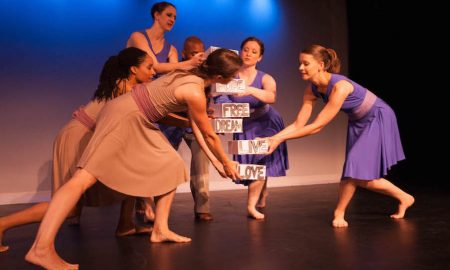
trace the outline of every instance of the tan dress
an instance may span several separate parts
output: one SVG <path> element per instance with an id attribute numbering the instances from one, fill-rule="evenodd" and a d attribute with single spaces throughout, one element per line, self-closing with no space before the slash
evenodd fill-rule
<path id="1" fill-rule="evenodd" d="M 69 180 L 74 174 L 77 169 L 77 164 L 82 154 L 93 134 L 93 131 L 91 130 L 76 119 L 72 119 L 60 130 L 54 142 L 53 149 L 53 174 L 52 191 L 53 193 Z M 81 203 L 87 206 L 94 206 L 107 205 L 122 200 L 124 196 L 114 191 L 99 183 L 88 189 L 84 195 L 83 195 Z M 106 103 L 104 102 L 91 101 L 91 102 L 84 106 L 83 108 L 86 114 L 95 122 L 97 116 Z"/>
<path id="2" fill-rule="evenodd" d="M 183 160 L 159 129 L 144 114 L 139 108 L 132 93 L 128 93 L 108 102 L 98 117 L 95 132 L 80 160 L 78 166 L 86 170 L 107 186 L 115 190 L 129 195 L 145 197 L 162 195 L 175 189 L 179 184 L 188 181 L 189 177 Z M 133 91 L 139 88 L 148 94 L 148 102 L 152 103 L 159 116 L 165 116 L 171 112 L 177 112 L 186 110 L 187 106 L 178 102 L 173 94 L 178 86 L 185 84 L 191 84 L 195 87 L 204 87 L 203 79 L 182 71 L 175 71 L 143 85 L 137 85 Z"/>

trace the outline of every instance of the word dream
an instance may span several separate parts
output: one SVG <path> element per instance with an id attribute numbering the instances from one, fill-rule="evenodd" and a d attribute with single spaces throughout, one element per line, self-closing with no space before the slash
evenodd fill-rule
<path id="1" fill-rule="evenodd" d="M 214 131 L 217 133 L 242 133 L 243 131 L 243 126 L 242 119 L 236 119 L 228 118 L 230 119 L 222 118 L 217 118 L 212 120 L 213 122 Z"/>

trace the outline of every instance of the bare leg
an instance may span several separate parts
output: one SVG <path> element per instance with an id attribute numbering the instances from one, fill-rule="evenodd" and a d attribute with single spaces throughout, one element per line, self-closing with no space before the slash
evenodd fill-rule
<path id="1" fill-rule="evenodd" d="M 4 233 L 8 230 L 12 228 L 32 223 L 41 222 L 49 206 L 49 202 L 41 202 L 30 207 L 22 210 L 0 218 L 0 253 L 8 250 L 10 246 L 3 246 L 2 242 Z M 74 210 L 72 210 L 68 217 L 76 216 L 77 214 L 79 218 L 79 213 Z"/>
<path id="2" fill-rule="evenodd" d="M 261 192 L 264 186 L 266 181 L 260 181 L 256 180 L 258 181 L 252 181 L 248 187 L 248 200 L 247 205 L 248 215 L 253 218 L 256 219 L 264 219 L 264 214 L 263 214 L 256 209 L 256 202 L 257 204 L 259 197 L 260 199 Z"/>
<path id="3" fill-rule="evenodd" d="M 145 227 L 136 225 L 134 221 L 134 215 L 133 217 L 134 212 L 136 199 L 133 197 L 128 197 L 121 203 L 121 209 L 120 213 L 119 222 L 116 229 L 116 236 L 125 236 L 138 234 L 145 233 L 149 234 L 153 229 L 150 227 Z"/>
<path id="4" fill-rule="evenodd" d="M 149 198 L 137 198 L 136 201 L 136 212 L 138 219 L 144 223 L 153 222 L 154 222 L 155 218 L 155 214 L 153 210 L 153 200 L 150 196 Z"/>
<path id="5" fill-rule="evenodd" d="M 42 202 L 20 211 L 11 214 L 0 218 L 0 252 L 3 252 L 9 249 L 9 246 L 3 246 L 2 241 L 4 233 L 9 229 L 23 225 L 29 224 L 31 223 L 40 222 L 44 216 L 49 204 L 48 202 Z"/>
<path id="6" fill-rule="evenodd" d="M 268 194 L 267 187 L 267 180 L 268 180 L 267 178 L 265 182 L 264 180 L 264 185 L 260 195 L 259 198 L 258 202 L 256 206 L 258 208 L 265 208 L 266 206 L 266 202 L 269 192 Z"/>
<path id="7" fill-rule="evenodd" d="M 406 211 L 415 201 L 414 197 L 400 189 L 389 181 L 383 178 L 371 181 L 357 181 L 359 186 L 366 188 L 373 191 L 387 195 L 396 199 L 399 201 L 398 209 L 396 213 L 389 216 L 395 219 L 400 219 L 404 217 Z"/>
<path id="8" fill-rule="evenodd" d="M 156 211 L 154 227 L 150 240 L 152 242 L 190 242 L 192 239 L 185 237 L 181 236 L 171 231 L 168 226 L 168 221 L 170 210 L 173 200 L 175 193 L 175 189 L 167 193 L 157 197 L 155 197 L 156 207 Z"/>
<path id="9" fill-rule="evenodd" d="M 348 225 L 347 221 L 345 219 L 345 212 L 347 207 L 355 192 L 357 186 L 354 180 L 342 180 L 340 183 L 339 193 L 339 197 L 337 205 L 334 212 L 334 218 L 332 222 L 332 226 L 335 227 L 347 227 Z"/>
<path id="10" fill-rule="evenodd" d="M 54 245 L 54 241 L 57 233 L 61 225 L 71 210 L 76 204 L 84 191 L 95 183 L 96 181 L 95 177 L 83 169 L 79 169 L 70 180 L 57 191 L 51 201 L 47 211 L 40 226 L 35 240 L 32 246 L 24 258 L 29 262 L 47 269 L 78 269 L 78 265 L 70 264 L 64 261 L 56 252 Z"/>

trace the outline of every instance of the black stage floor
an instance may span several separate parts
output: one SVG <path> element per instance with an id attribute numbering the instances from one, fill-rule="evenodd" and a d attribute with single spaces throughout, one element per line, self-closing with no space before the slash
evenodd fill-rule
<path id="1" fill-rule="evenodd" d="M 409 187 L 401 186 L 416 197 L 416 203 L 409 211 L 405 220 L 391 220 L 388 215 L 395 210 L 396 202 L 388 197 L 359 189 L 351 203 L 347 217 L 351 227 L 344 229 L 334 229 L 329 225 L 337 197 L 338 184 L 317 185 L 277 188 L 270 188 L 265 221 L 258 221 L 247 218 L 245 208 L 247 195 L 245 190 L 211 192 L 214 221 L 209 223 L 194 222 L 191 195 L 186 193 L 176 195 L 170 219 L 170 226 L 176 232 L 193 238 L 193 242 L 188 244 L 151 244 L 146 236 L 137 236 L 118 238 L 114 235 L 119 206 L 84 209 L 81 228 L 71 227 L 64 224 L 57 238 L 57 249 L 62 257 L 72 263 L 80 263 L 80 269 L 156 269 L 161 270 L 200 269 L 247 269 L 414 269 L 450 269 L 450 193 L 445 189 Z M 7 231 L 4 241 L 12 247 L 7 253 L 0 253 L 0 270 L 38 269 L 22 260 L 37 231 L 37 225 L 28 225 Z M 0 206 L 0 216 L 23 208 L 29 205 L 18 205 Z"/>

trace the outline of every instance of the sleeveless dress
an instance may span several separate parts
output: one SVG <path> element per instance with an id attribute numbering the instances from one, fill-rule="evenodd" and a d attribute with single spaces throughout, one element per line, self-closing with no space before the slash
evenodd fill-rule
<path id="1" fill-rule="evenodd" d="M 216 103 L 234 102 L 235 103 L 250 103 L 250 117 L 247 118 L 243 118 L 243 133 L 233 133 L 233 140 L 251 140 L 257 137 L 269 137 L 274 135 L 285 128 L 283 120 L 279 113 L 274 108 L 267 104 L 252 96 L 248 96 L 240 97 L 232 95 L 225 96 L 220 96 L 216 99 Z M 251 164 L 266 165 L 266 176 L 271 177 L 284 176 L 286 175 L 286 171 L 289 167 L 287 146 L 284 141 L 271 155 L 233 155 L 233 160 L 237 161 L 242 164 Z M 262 87 L 262 79 L 265 74 L 264 72 L 257 70 L 257 74 L 254 80 L 250 86 L 263 90 Z M 249 180 L 241 180 L 234 183 L 247 185 L 252 182 Z"/>
<path id="2" fill-rule="evenodd" d="M 53 148 L 53 166 L 52 193 L 55 192 L 72 177 L 77 169 L 77 163 L 92 136 L 97 116 L 106 103 L 105 101 L 98 101 L 94 100 L 76 110 L 73 114 L 73 119 L 66 124 L 59 132 L 54 141 Z M 118 193 L 108 188 L 100 183 L 96 183 L 83 194 L 80 203 L 86 206 L 98 206 L 107 205 L 119 202 L 125 198 L 123 194 Z"/>
<path id="3" fill-rule="evenodd" d="M 178 112 L 187 110 L 187 104 L 181 104 L 175 99 L 174 90 L 182 84 L 191 84 L 195 87 L 204 88 L 204 83 L 202 79 L 185 71 L 176 70 L 151 82 L 137 85 L 133 88 L 132 92 L 123 95 L 107 103 L 98 117 L 95 132 L 80 160 L 78 166 L 86 170 L 107 186 L 122 193 L 135 196 L 145 197 L 162 195 L 173 190 L 180 184 L 190 180 L 183 160 L 166 138 L 154 123 L 171 112 Z"/>
<path id="4" fill-rule="evenodd" d="M 160 129 L 169 140 L 174 148 L 177 149 L 181 143 L 184 133 L 184 129 L 179 127 L 163 125 L 158 123 Z M 160 52 L 156 53 L 153 47 L 149 37 L 146 30 L 139 31 L 144 35 L 148 43 L 150 49 L 157 59 L 159 63 L 167 63 L 169 60 L 169 54 L 171 45 L 165 39 L 164 43 L 163 48 Z M 163 73 L 155 73 L 154 79 L 158 78 L 164 75 Z"/>
<path id="5" fill-rule="evenodd" d="M 317 87 L 312 84 L 312 90 L 315 96 L 321 98 L 326 104 L 335 84 L 342 80 L 348 81 L 354 87 L 354 91 L 346 98 L 340 110 L 349 115 L 346 151 L 346 156 L 342 175 L 342 179 L 349 178 L 364 180 L 372 180 L 381 178 L 387 175 L 389 169 L 399 161 L 405 159 L 398 128 L 395 113 L 383 100 L 377 97 L 367 89 L 352 81 L 346 77 L 338 74 L 332 74 L 331 79 L 327 88 L 326 94 L 319 93 Z"/>

